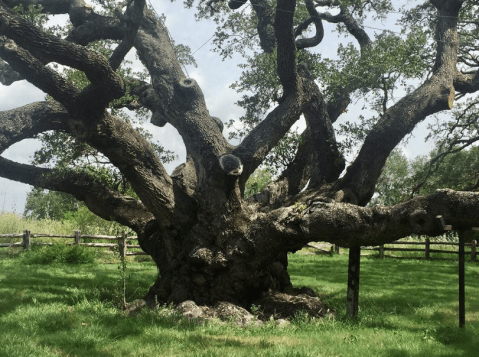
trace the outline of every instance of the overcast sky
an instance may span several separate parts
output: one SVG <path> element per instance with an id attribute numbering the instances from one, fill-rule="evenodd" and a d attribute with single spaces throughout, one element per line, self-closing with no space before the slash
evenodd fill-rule
<path id="1" fill-rule="evenodd" d="M 240 98 L 240 94 L 229 88 L 230 84 L 239 78 L 241 71 L 237 66 L 242 59 L 238 56 L 230 60 L 222 61 L 219 55 L 210 51 L 212 47 L 211 42 L 201 47 L 204 43 L 210 39 L 215 30 L 215 25 L 204 21 L 200 22 L 194 21 L 194 9 L 184 9 L 181 1 L 172 2 L 152 0 L 155 10 L 160 14 L 164 13 L 167 17 L 166 24 L 175 42 L 187 45 L 194 51 L 198 50 L 194 55 L 199 67 L 187 66 L 188 74 L 198 82 L 202 89 L 211 115 L 221 118 L 225 122 L 238 117 L 242 115 L 243 110 L 233 104 Z M 7 110 L 33 102 L 44 100 L 45 94 L 24 80 L 7 87 L 0 84 L 0 93 L 2 100 L 0 104 L 0 110 Z M 14 211 L 21 214 L 24 208 L 27 193 L 32 187 L 24 184 L 0 178 L 0 211 Z M 185 159 L 185 151 L 181 138 L 173 127 L 168 124 L 163 129 L 148 124 L 149 129 L 164 147 L 175 152 L 180 157 L 179 161 L 166 165 L 169 173 Z M 40 146 L 37 140 L 28 139 L 14 145 L 4 152 L 2 156 L 21 163 L 28 163 L 34 153 Z M 419 154 L 425 154 L 431 149 L 431 145 L 424 143 L 427 122 L 418 126 L 413 133 L 415 136 L 404 149 L 408 157 L 413 157 Z M 337 34 L 329 35 L 327 31 L 325 38 L 317 48 L 324 58 L 335 56 L 338 41 Z M 341 116 L 340 121 L 355 119 L 358 114 L 355 109 L 361 107 L 363 103 L 358 103 L 353 108 L 349 108 L 348 112 Z M 375 24 L 376 27 L 387 28 L 390 24 Z M 366 29 L 372 37 L 378 30 Z"/>

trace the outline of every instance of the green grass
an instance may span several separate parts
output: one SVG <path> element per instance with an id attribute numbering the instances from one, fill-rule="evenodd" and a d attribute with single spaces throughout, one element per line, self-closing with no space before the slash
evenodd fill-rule
<path id="1" fill-rule="evenodd" d="M 0 260 L 0 356 L 286 356 L 438 356 L 476 356 L 479 349 L 479 264 L 466 263 L 466 329 L 457 329 L 457 262 L 364 258 L 361 263 L 360 310 L 358 319 L 352 320 L 345 317 L 345 302 L 347 263 L 347 255 L 335 256 L 291 255 L 289 267 L 295 286 L 312 286 L 336 312 L 336 318 L 312 320 L 300 316 L 287 328 L 278 328 L 272 323 L 242 329 L 234 324 L 201 323 L 183 318 L 166 308 L 154 310 L 145 309 L 135 316 L 126 315 L 116 307 L 122 287 L 117 264 L 26 264 L 23 253 L 13 258 L 5 257 Z M 131 301 L 144 295 L 157 275 L 156 266 L 150 262 L 135 263 L 130 261 L 127 268 L 127 300 Z"/>
<path id="2" fill-rule="evenodd" d="M 26 230 L 29 230 L 33 233 L 45 233 L 68 234 L 73 234 L 74 231 L 78 229 L 74 222 L 70 221 L 56 221 L 48 219 L 37 220 L 23 219 L 14 213 L 4 212 L 0 212 L 0 234 L 5 234 L 22 233 Z"/>
<path id="3" fill-rule="evenodd" d="M 16 213 L 0 212 L 0 234 L 20 234 L 29 229 L 32 235 L 30 239 L 30 245 L 46 243 L 52 243 L 59 246 L 74 243 L 73 237 L 68 238 L 50 237 L 32 237 L 36 234 L 60 234 L 72 236 L 76 230 L 80 228 L 75 221 L 69 220 L 58 221 L 47 219 L 34 220 L 20 217 Z M 84 228 L 81 234 L 96 235 L 100 234 L 105 235 L 112 235 L 116 236 L 121 235 L 121 230 L 113 231 L 112 227 L 92 224 L 92 225 Z M 10 255 L 16 255 L 22 248 L 15 248 L 9 249 L 4 247 L 0 247 L 0 257 Z M 111 243 L 116 244 L 117 240 L 108 240 L 88 238 L 83 237 L 81 243 Z M 22 237 L 0 237 L 0 243 L 22 243 Z M 104 252 L 108 252 L 113 253 L 114 248 L 108 248 L 90 247 L 85 249 L 100 252 L 99 256 L 105 258 Z M 129 240 L 127 244 L 138 245 L 137 240 Z M 128 248 L 129 252 L 141 251 L 141 249 L 135 248 Z M 150 257 L 146 257 L 142 259 L 151 261 Z M 134 260 L 142 260 L 139 257 Z M 128 231 L 126 227 L 123 228 Z"/>

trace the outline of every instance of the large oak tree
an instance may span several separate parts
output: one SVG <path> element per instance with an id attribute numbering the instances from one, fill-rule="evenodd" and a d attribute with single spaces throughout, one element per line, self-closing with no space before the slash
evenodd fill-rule
<path id="1" fill-rule="evenodd" d="M 283 291 L 291 287 L 286 254 L 297 251 L 311 241 L 326 241 L 346 247 L 387 243 L 413 233 L 431 235 L 442 233 L 435 218 L 438 214 L 455 227 L 479 225 L 479 194 L 443 190 L 396 205 L 367 207 L 389 153 L 427 116 L 454 108 L 455 97 L 479 91 L 478 57 L 469 53 L 477 49 L 478 1 L 430 0 L 404 18 L 407 38 L 432 35 L 432 43 L 420 45 L 427 50 L 418 57 L 425 66 L 421 82 L 392 105 L 388 95 L 400 76 L 409 74 L 389 63 L 384 53 L 416 60 L 407 43 L 395 46 L 388 36 L 370 38 L 363 25 L 365 11 L 380 15 L 392 10 L 390 1 L 316 0 L 230 0 L 200 1 L 200 16 L 226 20 L 224 30 L 243 23 L 247 29 L 236 37 L 220 28 L 216 41 L 226 57 L 232 50 L 244 50 L 246 42 L 258 47 L 250 63 L 263 59 L 274 71 L 271 90 L 261 90 L 261 81 L 247 83 L 257 72 L 246 73 L 242 89 L 254 91 L 244 101 L 248 129 L 238 146 L 228 142 L 217 119 L 211 117 L 198 83 L 184 74 L 165 24 L 141 0 L 127 1 L 114 7 L 114 2 L 102 2 L 111 11 L 98 13 L 82 0 L 1 0 L 0 11 L 0 79 L 5 86 L 24 78 L 48 94 L 48 99 L 0 113 L 0 153 L 21 140 L 56 131 L 101 153 L 131 187 L 130 191 L 67 163 L 54 167 L 20 164 L 0 157 L 0 176 L 44 188 L 72 194 L 98 216 L 126 225 L 138 234 L 140 245 L 156 262 L 160 274 L 146 297 L 151 301 L 179 303 L 189 299 L 204 305 L 226 300 L 246 307 L 268 289 Z M 114 114 L 111 103 L 135 109 L 146 108 L 151 112 L 151 123 L 160 127 L 169 123 L 179 131 L 187 150 L 187 160 L 168 175 L 155 148 L 133 125 Z M 368 122 L 368 129 L 361 138 L 360 152 L 347 167 L 332 125 L 349 106 L 355 93 L 383 93 L 377 107 L 379 115 Z M 307 124 L 295 156 L 277 179 L 257 195 L 244 199 L 245 183 L 303 114 Z M 333 40 L 325 35 L 323 22 L 335 23 L 356 42 L 342 50 L 352 62 L 335 67 L 310 51 L 320 43 Z M 11 9 L 19 5 L 42 5 L 41 13 L 68 14 L 72 25 L 64 37 L 45 32 Z M 147 80 L 117 73 L 124 57 L 133 47 L 149 74 Z M 53 62 L 83 72 L 89 84 L 81 87 L 56 71 Z M 92 42 L 109 39 L 113 50 L 106 55 L 91 49 Z M 263 118 L 256 119 L 258 102 L 263 106 Z M 469 39 L 466 46 L 459 38 L 460 31 Z"/>

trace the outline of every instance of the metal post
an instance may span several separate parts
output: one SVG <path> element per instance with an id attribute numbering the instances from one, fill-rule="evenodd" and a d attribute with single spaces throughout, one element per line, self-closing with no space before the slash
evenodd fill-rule
<path id="1" fill-rule="evenodd" d="M 356 317 L 358 313 L 359 282 L 360 264 L 360 257 L 361 247 L 351 247 L 349 251 L 348 281 L 347 300 L 347 312 L 348 316 L 352 317 Z"/>
<path id="2" fill-rule="evenodd" d="M 472 241 L 471 250 L 471 261 L 475 262 L 476 260 L 476 253 L 477 241 L 475 240 Z"/>
<path id="3" fill-rule="evenodd" d="M 459 233 L 459 326 L 460 328 L 464 327 L 465 323 L 465 268 L 464 257 L 465 253 L 464 246 L 464 231 L 460 230 Z"/>
<path id="4" fill-rule="evenodd" d="M 425 259 L 428 260 L 430 259 L 430 240 L 427 236 L 427 238 L 425 238 Z"/>

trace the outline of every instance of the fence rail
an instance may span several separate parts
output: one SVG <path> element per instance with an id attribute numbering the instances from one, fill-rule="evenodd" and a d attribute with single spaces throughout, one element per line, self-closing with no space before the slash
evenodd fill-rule
<path id="1" fill-rule="evenodd" d="M 82 235 L 80 231 L 75 231 L 73 235 L 49 234 L 40 233 L 32 234 L 29 230 L 25 230 L 22 234 L 0 234 L 0 238 L 22 238 L 22 242 L 6 243 L 0 243 L 0 247 L 22 247 L 25 249 L 29 249 L 33 239 L 40 238 L 68 238 L 73 239 L 73 243 L 66 243 L 72 245 L 77 245 L 89 247 L 104 247 L 113 248 L 118 247 L 121 256 L 124 257 L 130 255 L 147 255 L 147 253 L 136 251 L 127 251 L 128 248 L 141 248 L 140 245 L 134 244 L 128 244 L 128 241 L 133 240 L 138 240 L 137 236 L 128 237 L 124 232 L 121 236 L 93 235 Z M 82 242 L 82 239 L 91 239 L 102 240 L 117 241 L 117 243 L 90 243 Z M 54 243 L 40 242 L 41 245 L 51 245 Z"/>
<path id="2" fill-rule="evenodd" d="M 362 247 L 363 250 L 375 250 L 379 251 L 380 258 L 384 258 L 384 251 L 394 251 L 417 252 L 424 252 L 424 256 L 426 260 L 430 259 L 430 253 L 460 254 L 459 251 L 447 250 L 435 249 L 431 249 L 431 245 L 459 246 L 459 243 L 449 242 L 431 242 L 429 238 L 426 238 L 424 242 L 415 242 L 395 241 L 387 244 L 390 245 L 424 245 L 424 249 L 408 248 L 400 248 L 392 247 L 388 248 L 385 244 L 378 247 Z M 471 261 L 476 261 L 477 257 L 477 242 L 478 241 L 474 240 L 470 243 L 465 243 L 464 246 L 466 247 L 470 247 L 470 251 L 465 251 L 464 255 L 471 255 Z"/>
<path id="3" fill-rule="evenodd" d="M 431 253 L 460 254 L 459 251 L 435 249 L 431 249 L 431 245 L 459 246 L 459 243 L 449 242 L 431 242 L 429 238 L 427 238 L 422 242 L 417 242 L 395 241 L 384 245 L 373 247 L 361 247 L 361 250 L 374 250 L 379 251 L 380 258 L 384 258 L 384 252 L 387 251 L 421 252 L 424 252 L 425 259 L 430 259 Z M 306 245 L 327 254 L 332 254 L 335 252 L 339 255 L 340 247 L 336 245 L 310 243 Z M 477 257 L 477 241 L 475 240 L 470 243 L 464 243 L 465 247 L 470 247 L 470 251 L 465 251 L 463 255 L 470 255 L 472 261 L 476 261 Z M 423 244 L 424 248 L 408 248 L 386 247 L 386 245 L 408 245 L 419 246 Z"/>
<path id="4" fill-rule="evenodd" d="M 107 247 L 111 248 L 118 247 L 122 257 L 130 255 L 147 255 L 147 253 L 136 251 L 127 251 L 128 248 L 141 248 L 140 245 L 128 244 L 128 240 L 137 240 L 138 236 L 127 237 L 125 233 L 120 236 L 94 235 L 82 235 L 80 231 L 75 231 L 73 235 L 49 234 L 40 233 L 32 234 L 27 230 L 20 234 L 0 234 L 0 238 L 22 238 L 22 242 L 6 243 L 0 243 L 0 247 L 22 247 L 25 249 L 29 249 L 32 239 L 39 238 L 69 238 L 75 241 L 69 245 L 75 244 L 88 247 Z M 383 245 L 376 247 L 362 247 L 361 250 L 374 250 L 379 251 L 379 257 L 384 259 L 384 251 L 424 252 L 425 259 L 430 259 L 430 253 L 459 254 L 459 251 L 431 249 L 431 245 L 440 245 L 459 246 L 459 243 L 449 242 L 432 242 L 427 237 L 424 242 L 416 242 L 394 241 L 386 245 L 424 245 L 424 249 L 387 247 Z M 476 261 L 477 257 L 477 241 L 474 240 L 470 243 L 465 243 L 465 247 L 470 247 L 470 251 L 463 253 L 471 256 L 471 261 Z M 81 242 L 82 239 L 91 239 L 117 241 L 117 243 L 89 243 Z M 331 252 L 335 251 L 339 254 L 339 247 L 332 245 Z M 308 246 L 328 252 L 314 244 L 310 243 Z M 41 242 L 40 245 L 52 245 L 52 243 Z"/>

